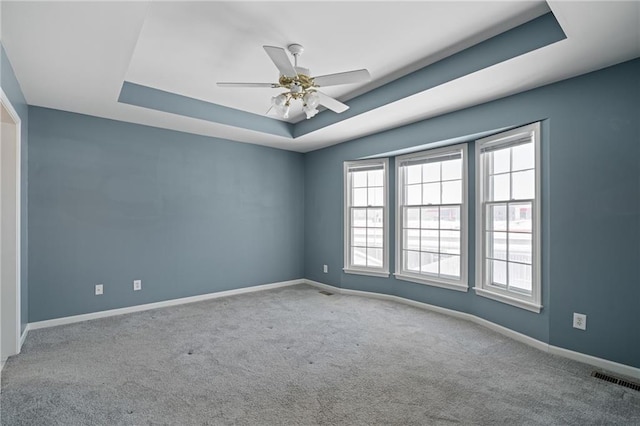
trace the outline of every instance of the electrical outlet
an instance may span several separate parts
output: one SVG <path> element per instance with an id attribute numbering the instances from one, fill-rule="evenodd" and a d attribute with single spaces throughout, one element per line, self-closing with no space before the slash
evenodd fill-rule
<path id="1" fill-rule="evenodd" d="M 134 291 L 138 291 L 142 289 L 142 284 L 141 280 L 134 280 L 133 283 L 133 289 Z"/>
<path id="2" fill-rule="evenodd" d="M 586 325 L 587 317 L 585 314 L 575 313 L 573 315 L 573 327 L 578 329 L 585 330 L 586 330 Z"/>
<path id="3" fill-rule="evenodd" d="M 103 293 L 103 284 L 96 284 L 95 287 L 95 295 L 102 295 Z"/>
<path id="4" fill-rule="evenodd" d="M 328 265 L 324 264 L 326 265 L 323 265 L 323 271 L 324 273 L 328 273 Z"/>

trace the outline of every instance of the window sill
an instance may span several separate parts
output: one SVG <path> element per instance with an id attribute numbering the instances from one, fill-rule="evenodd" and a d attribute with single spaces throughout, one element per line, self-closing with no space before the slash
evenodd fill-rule
<path id="1" fill-rule="evenodd" d="M 438 281 L 431 279 L 422 278 L 409 275 L 405 275 L 400 273 L 395 273 L 394 275 L 396 279 L 426 285 L 438 287 L 457 291 L 466 292 L 468 291 L 468 286 L 465 284 L 456 284 L 442 281 Z"/>
<path id="2" fill-rule="evenodd" d="M 473 287 L 477 295 L 484 297 L 524 309 L 536 313 L 540 313 L 542 306 L 533 302 L 530 302 L 505 295 L 487 290 L 479 287 Z"/>
<path id="3" fill-rule="evenodd" d="M 379 277 L 389 277 L 389 272 L 385 271 L 365 270 L 355 269 L 343 268 L 343 271 L 348 274 L 353 274 L 370 276 Z"/>

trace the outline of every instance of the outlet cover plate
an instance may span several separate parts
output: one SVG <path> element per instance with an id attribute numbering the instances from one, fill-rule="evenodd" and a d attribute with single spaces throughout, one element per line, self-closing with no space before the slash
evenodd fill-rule
<path id="1" fill-rule="evenodd" d="M 142 284 L 141 280 L 134 280 L 133 283 L 133 287 L 134 291 L 138 291 L 142 289 Z"/>
<path id="2" fill-rule="evenodd" d="M 586 326 L 587 316 L 584 314 L 578 313 L 574 313 L 573 316 L 573 327 L 582 330 L 586 330 Z"/>
<path id="3" fill-rule="evenodd" d="M 328 273 L 328 265 L 324 264 L 326 265 L 323 265 L 323 271 L 324 273 Z"/>
<path id="4" fill-rule="evenodd" d="M 95 295 L 102 295 L 103 293 L 103 284 L 99 284 L 95 285 Z"/>

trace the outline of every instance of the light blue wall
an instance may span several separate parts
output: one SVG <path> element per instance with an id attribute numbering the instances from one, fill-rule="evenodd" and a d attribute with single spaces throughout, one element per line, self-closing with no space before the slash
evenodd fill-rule
<path id="1" fill-rule="evenodd" d="M 302 154 L 30 106 L 29 184 L 29 272 L 30 322 L 293 279 L 303 278 L 304 198 L 304 175 Z M 94 286 L 97 282 L 104 284 L 104 296 L 94 296 Z M 132 292 L 133 279 L 142 279 L 143 291 Z"/>
<path id="2" fill-rule="evenodd" d="M 305 276 L 310 279 L 345 288 L 392 294 L 473 314 L 554 345 L 640 368 L 640 226 L 640 60 L 634 60 L 611 68 L 506 98 L 309 153 L 305 157 Z M 543 312 L 537 314 L 477 296 L 472 290 L 464 293 L 396 280 L 343 274 L 343 162 L 377 154 L 479 133 L 489 130 L 525 124 L 542 120 L 542 226 Z M 470 288 L 474 283 L 474 193 L 470 190 Z M 588 314 L 587 331 L 572 329 L 572 312 Z M 395 183 L 392 175 L 390 181 L 390 205 L 395 207 Z M 394 270 L 394 229 L 391 225 L 391 270 Z M 474 168 L 471 154 L 469 187 L 474 188 Z M 322 273 L 322 264 L 329 264 L 329 274 Z M 391 224 L 396 219 L 391 208 Z M 468 152 L 474 152 L 472 143 Z"/>
<path id="3" fill-rule="evenodd" d="M 19 116 L 21 121 L 21 232 L 21 327 L 23 332 L 28 322 L 28 244 L 27 238 L 28 220 L 28 138 L 28 106 L 11 64 L 2 44 L 0 42 L 0 85 Z"/>

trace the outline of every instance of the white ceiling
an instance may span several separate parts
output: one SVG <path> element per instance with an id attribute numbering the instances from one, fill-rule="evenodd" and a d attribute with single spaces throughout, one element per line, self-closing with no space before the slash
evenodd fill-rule
<path id="1" fill-rule="evenodd" d="M 640 56 L 640 2 L 547 2 L 504 1 L 500 2 L 163 2 L 2 2 L 2 41 L 29 104 L 303 152 L 308 151 L 491 100 L 598 69 Z M 217 89 L 216 81 L 275 82 L 278 73 L 261 46 L 266 44 L 285 47 L 294 42 L 306 46 L 299 63 L 318 75 L 367 67 L 374 78 L 370 83 L 325 88 L 324 92 L 345 101 L 419 68 L 545 13 L 550 8 L 567 35 L 567 39 L 294 139 L 138 107 L 116 102 L 124 80 L 254 113 L 264 115 L 275 89 Z"/>

